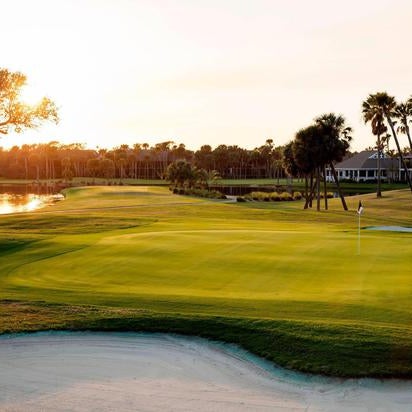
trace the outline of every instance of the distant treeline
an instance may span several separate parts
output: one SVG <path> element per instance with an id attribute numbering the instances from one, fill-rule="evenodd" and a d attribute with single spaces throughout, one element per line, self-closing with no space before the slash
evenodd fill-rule
<path id="1" fill-rule="evenodd" d="M 249 178 L 282 178 L 286 176 L 282 162 L 283 146 L 275 146 L 272 139 L 268 139 L 263 145 L 250 150 L 233 145 L 220 145 L 214 148 L 206 144 L 196 151 L 188 150 L 185 145 L 167 141 L 150 146 L 146 143 L 138 143 L 131 146 L 123 144 L 111 150 L 105 149 L 93 150 L 85 149 L 82 144 L 64 144 L 54 141 L 44 144 L 38 144 L 15 146 L 8 150 L 0 148 L 0 176 L 4 178 L 37 180 L 42 179 L 60 179 L 69 180 L 75 177 L 84 177 L 148 179 L 163 179 L 167 166 L 177 160 L 186 160 L 197 167 L 210 171 L 217 171 L 222 178 L 244 179 Z"/>

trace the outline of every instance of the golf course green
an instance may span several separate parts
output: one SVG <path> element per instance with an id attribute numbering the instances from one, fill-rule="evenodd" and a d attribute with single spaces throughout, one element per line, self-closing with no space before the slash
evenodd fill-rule
<path id="1" fill-rule="evenodd" d="M 235 343 L 282 366 L 306 372 L 339 376 L 412 377 L 412 233 L 366 230 L 370 226 L 412 226 L 412 199 L 408 190 L 385 192 L 380 200 L 373 194 L 347 198 L 349 212 L 343 211 L 339 199 L 329 199 L 329 211 L 303 210 L 303 201 L 237 203 L 174 195 L 165 187 L 102 186 L 68 189 L 65 200 L 51 207 L 26 214 L 4 215 L 0 220 L 0 334 L 52 329 L 87 330 L 146 330 L 195 335 Z M 360 198 L 366 211 L 361 218 L 360 251 L 358 243 L 358 217 L 356 210 Z"/>

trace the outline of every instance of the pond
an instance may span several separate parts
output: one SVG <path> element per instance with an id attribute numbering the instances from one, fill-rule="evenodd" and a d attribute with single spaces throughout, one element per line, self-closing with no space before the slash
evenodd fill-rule
<path id="1" fill-rule="evenodd" d="M 344 380 L 307 375 L 284 370 L 233 345 L 192 338 L 163 334 L 131 333 L 50 332 L 27 335 L 4 335 L 0 337 L 0 410 L 27 411 L 97 410 L 101 411 L 124 410 L 167 411 L 295 411 L 383 411 L 410 412 L 412 403 L 412 382 L 395 380 L 353 379 Z"/>
<path id="2" fill-rule="evenodd" d="M 55 191 L 40 187 L 35 187 L 23 185 L 0 185 L 0 214 L 6 214 L 28 212 L 36 210 L 52 204 L 65 198 L 64 196 Z"/>

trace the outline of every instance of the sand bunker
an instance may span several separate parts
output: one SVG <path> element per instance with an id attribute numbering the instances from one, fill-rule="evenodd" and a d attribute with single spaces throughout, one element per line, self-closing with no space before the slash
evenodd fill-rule
<path id="1" fill-rule="evenodd" d="M 0 411 L 226 411 L 394 411 L 399 412 L 412 410 L 412 383 L 397 381 L 382 382 L 375 380 L 343 380 L 311 377 L 282 370 L 234 346 L 215 343 L 199 339 L 157 334 L 111 333 L 41 333 L 33 335 L 7 336 L 0 337 Z"/>
<path id="2" fill-rule="evenodd" d="M 387 231 L 404 232 L 412 232 L 412 228 L 411 227 L 393 226 L 369 226 L 371 227 L 367 227 L 364 229 L 371 230 Z"/>

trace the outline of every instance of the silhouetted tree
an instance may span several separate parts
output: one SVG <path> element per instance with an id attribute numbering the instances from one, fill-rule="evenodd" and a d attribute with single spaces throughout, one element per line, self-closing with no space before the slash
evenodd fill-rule
<path id="1" fill-rule="evenodd" d="M 58 117 L 57 108 L 53 102 L 47 97 L 43 97 L 41 101 L 36 105 L 29 105 L 20 101 L 21 90 L 26 83 L 26 76 L 19 72 L 12 72 L 4 68 L 0 70 L 0 134 L 7 134 L 11 129 L 18 133 L 26 129 L 35 128 L 39 126 L 44 121 L 49 121 L 58 122 Z"/>
<path id="2" fill-rule="evenodd" d="M 410 150 L 412 153 L 412 142 L 410 132 L 409 123 L 412 118 L 412 97 L 410 97 L 406 103 L 401 103 L 396 106 L 394 112 L 394 117 L 399 120 L 399 124 L 396 131 L 406 135 L 408 139 Z"/>
<path id="3" fill-rule="evenodd" d="M 403 155 L 395 129 L 395 126 L 392 117 L 394 116 L 395 110 L 397 105 L 394 97 L 390 96 L 385 92 L 379 92 L 374 94 L 370 94 L 362 106 L 363 113 L 369 112 L 371 113 L 379 112 L 381 116 L 385 118 L 391 130 L 395 143 L 397 147 L 399 157 L 401 161 L 402 166 L 405 171 L 405 177 L 412 193 L 412 183 L 411 178 L 408 172 L 408 168 Z"/>

